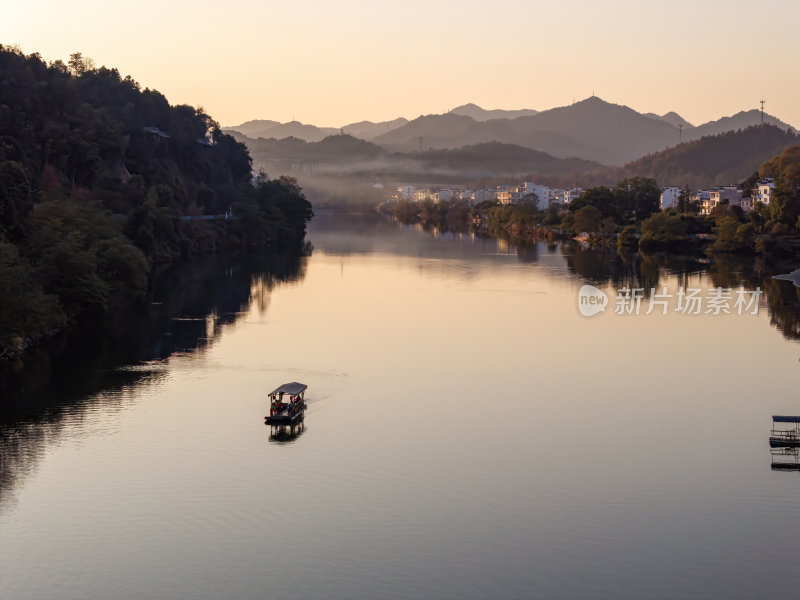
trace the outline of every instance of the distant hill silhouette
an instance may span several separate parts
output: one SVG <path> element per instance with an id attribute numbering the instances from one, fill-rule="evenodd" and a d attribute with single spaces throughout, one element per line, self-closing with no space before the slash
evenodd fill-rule
<path id="1" fill-rule="evenodd" d="M 654 113 L 646 113 L 645 116 L 655 119 L 663 121 L 677 127 L 681 124 L 683 125 L 685 131 L 695 126 L 689 122 L 676 112 L 671 111 L 663 115 L 658 115 Z"/>
<path id="2" fill-rule="evenodd" d="M 346 134 L 331 135 L 315 142 L 309 142 L 296 137 L 289 137 L 281 139 L 269 138 L 252 139 L 235 131 L 229 133 L 238 141 L 245 143 L 256 161 L 275 160 L 318 161 L 333 162 L 350 161 L 368 158 L 372 158 L 386 154 L 385 150 L 379 146 Z"/>
<path id="3" fill-rule="evenodd" d="M 261 119 L 247 121 L 234 127 L 226 127 L 222 129 L 228 131 L 235 130 L 249 137 L 255 138 L 260 137 L 270 137 L 268 134 L 269 130 L 280 124 L 278 121 Z"/>
<path id="4" fill-rule="evenodd" d="M 389 121 L 376 123 L 368 121 L 363 121 L 346 125 L 342 128 L 320 127 L 293 121 L 285 123 L 269 120 L 253 120 L 234 126 L 222 128 L 227 132 L 238 132 L 249 138 L 255 139 L 261 137 L 266 139 L 271 138 L 280 139 L 292 137 L 309 142 L 318 142 L 328 136 L 338 134 L 342 132 L 364 140 L 368 140 L 405 124 L 409 121 L 403 117 Z"/>
<path id="5" fill-rule="evenodd" d="M 380 135 L 404 125 L 409 121 L 403 117 L 389 121 L 379 122 L 363 121 L 346 125 L 342 128 L 345 133 L 361 139 L 369 141 Z"/>
<path id="6" fill-rule="evenodd" d="M 523 116 L 531 116 L 537 114 L 539 111 L 531 109 L 508 110 L 496 109 L 488 110 L 472 103 L 468 103 L 455 108 L 448 112 L 459 115 L 468 116 L 477 121 L 486 121 L 494 119 L 514 119 Z"/>
<path id="7" fill-rule="evenodd" d="M 309 143 L 308 145 L 314 155 L 321 157 L 336 157 L 340 159 L 372 158 L 386 153 L 381 147 L 374 144 L 347 134 L 342 134 L 327 137 L 316 143 Z"/>
<path id="8" fill-rule="evenodd" d="M 504 141 L 513 136 L 513 128 L 509 126 L 510 120 L 496 120 L 485 122 L 479 122 L 468 116 L 451 113 L 441 115 L 423 115 L 398 128 L 374 138 L 373 142 L 393 151 L 409 152 L 427 149 L 458 148 L 467 145 L 491 141 Z"/>
<path id="9" fill-rule="evenodd" d="M 772 157 L 781 154 L 788 146 L 800 144 L 800 136 L 773 125 L 765 125 L 709 136 L 640 158 L 620 168 L 594 174 L 588 178 L 594 183 L 612 183 L 626 177 L 637 176 L 653 177 L 661 186 L 674 185 L 695 188 L 737 183 L 756 172 L 761 164 Z"/>
<path id="10" fill-rule="evenodd" d="M 223 129 L 228 133 L 235 131 L 252 138 L 260 137 L 281 139 L 289 137 L 293 137 L 311 142 L 319 141 L 330 135 L 339 133 L 339 129 L 331 128 L 323 128 L 294 121 L 283 123 L 271 121 L 250 121 L 241 125 Z"/>
<path id="11" fill-rule="evenodd" d="M 320 141 L 326 137 L 340 132 L 338 129 L 326 127 L 317 127 L 313 125 L 304 124 L 297 121 L 291 121 L 291 122 L 279 124 L 268 131 L 268 136 L 279 139 L 287 137 L 294 137 L 311 142 Z"/>
<path id="12" fill-rule="evenodd" d="M 667 123 L 647 117 L 625 106 L 612 104 L 594 96 L 571 105 L 544 111 L 532 117 L 522 117 L 513 121 L 518 134 L 514 142 L 546 151 L 552 151 L 535 145 L 536 135 L 542 132 L 554 132 L 577 141 L 585 147 L 596 148 L 597 151 L 589 154 L 579 149 L 571 155 L 612 165 L 620 164 L 648 153 L 663 149 L 678 140 L 678 128 Z M 563 156 L 565 151 L 551 153 Z"/>
<path id="13" fill-rule="evenodd" d="M 430 150 L 413 154 L 414 157 L 424 162 L 427 169 L 433 172 L 444 170 L 469 172 L 471 176 L 513 175 L 517 176 L 527 173 L 542 175 L 560 175 L 580 173 L 601 167 L 599 163 L 576 158 L 560 159 L 546 153 L 512 144 L 507 144 L 496 142 L 489 142 L 450 150 Z"/>
<path id="14" fill-rule="evenodd" d="M 759 110 L 754 109 L 749 111 L 743 111 L 729 117 L 724 117 L 715 121 L 711 121 L 696 127 L 688 131 L 684 130 L 684 135 L 683 139 L 686 141 L 700 138 L 706 136 L 713 135 L 745 128 L 761 124 L 761 114 Z M 797 132 L 794 128 L 773 116 L 765 113 L 764 118 L 764 123 L 778 127 L 784 130 L 788 129 Z"/>

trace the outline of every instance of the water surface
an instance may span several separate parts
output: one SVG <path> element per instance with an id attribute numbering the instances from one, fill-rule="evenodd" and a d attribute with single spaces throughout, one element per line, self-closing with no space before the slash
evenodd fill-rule
<path id="1" fill-rule="evenodd" d="M 463 235 L 438 235 L 365 216 L 322 214 L 311 225 L 312 256 L 287 265 L 218 259 L 173 272 L 154 297 L 157 328 L 140 333 L 138 345 L 119 337 L 113 346 L 127 367 L 87 361 L 90 368 L 50 366 L 50 384 L 30 387 L 4 414 L 0 492 L 0 597 L 18 599 L 211 598 L 754 598 L 792 594 L 798 587 L 796 559 L 800 546 L 800 472 L 774 472 L 767 440 L 771 414 L 800 414 L 795 384 L 800 373 L 796 289 L 745 263 L 671 257 L 627 259 L 567 246 L 524 246 Z M 580 316 L 577 290 L 588 282 L 614 296 L 619 287 L 761 287 L 768 291 L 757 315 L 614 315 Z M 265 424 L 266 392 L 284 381 L 308 383 L 306 427 L 294 437 L 276 438 Z"/>

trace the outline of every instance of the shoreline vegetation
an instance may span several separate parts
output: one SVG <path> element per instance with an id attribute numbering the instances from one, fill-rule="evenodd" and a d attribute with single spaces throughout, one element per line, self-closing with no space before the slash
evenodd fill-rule
<path id="1" fill-rule="evenodd" d="M 305 225 L 313 216 L 312 208 L 295 178 L 252 175 L 252 160 L 245 146 L 221 131 L 219 124 L 200 108 L 170 104 L 163 95 L 140 84 L 75 52 L 66 64 L 59 60 L 47 63 L 37 54 L 25 55 L 16 48 L 0 46 L 0 249 L 0 365 L 20 359 L 25 351 L 63 331 L 86 326 L 110 314 L 125 314 L 144 303 L 153 266 L 179 258 L 226 252 L 304 252 Z"/>
<path id="2" fill-rule="evenodd" d="M 619 251 L 668 252 L 757 255 L 800 257 L 800 147 L 793 146 L 766 162 L 740 186 L 749 191 L 758 179 L 769 177 L 775 181 L 774 197 L 769 205 L 754 201 L 752 210 L 746 214 L 740 207 L 723 202 L 708 215 L 700 215 L 700 206 L 691 201 L 688 188 L 683 191 L 675 208 L 660 211 L 661 189 L 653 178 L 627 177 L 612 187 L 592 187 L 567 205 L 551 204 L 545 211 L 538 208 L 538 198 L 529 196 L 519 204 L 507 205 L 486 201 L 473 206 L 460 201 L 435 203 L 430 199 L 419 202 L 401 201 L 391 207 L 391 214 L 402 223 L 436 227 L 443 230 L 469 231 L 493 237 L 507 237 L 525 242 L 573 239 L 593 247 L 616 247 Z M 386 204 L 381 210 L 390 211 Z"/>

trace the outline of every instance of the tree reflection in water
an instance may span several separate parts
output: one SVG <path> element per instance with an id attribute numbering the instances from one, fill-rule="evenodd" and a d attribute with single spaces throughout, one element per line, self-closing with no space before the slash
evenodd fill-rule
<path id="1" fill-rule="evenodd" d="M 306 427 L 304 421 L 302 421 L 293 427 L 287 426 L 276 426 L 270 427 L 269 441 L 278 444 L 285 444 L 294 442 L 298 438 L 306 431 Z"/>
<path id="2" fill-rule="evenodd" d="M 592 248 L 571 240 L 550 243 L 529 241 L 511 237 L 503 230 L 494 228 L 492 237 L 487 234 L 474 234 L 480 239 L 497 244 L 497 250 L 517 257 L 520 262 L 535 264 L 545 252 L 562 254 L 566 259 L 568 269 L 587 282 L 597 286 L 610 285 L 617 289 L 628 288 L 643 288 L 643 298 L 648 298 L 652 288 L 659 292 L 662 279 L 667 276 L 677 278 L 677 287 L 689 288 L 691 279 L 698 276 L 709 276 L 709 287 L 737 288 L 741 286 L 748 290 L 761 289 L 760 307 L 768 309 L 771 322 L 788 340 L 800 340 L 800 288 L 795 287 L 792 282 L 772 279 L 774 275 L 790 272 L 800 266 L 795 262 L 778 264 L 769 259 L 729 254 L 717 254 L 710 257 L 704 254 L 685 255 L 663 253 L 647 254 L 636 252 L 619 252 L 614 248 Z M 390 236 L 392 227 L 403 229 L 398 223 L 383 218 L 382 226 Z M 468 231 L 466 227 L 450 227 L 445 230 L 454 233 Z M 419 225 L 415 229 L 432 233 L 432 228 Z M 373 215 L 369 224 L 373 228 L 380 217 Z M 409 229 L 415 226 L 404 226 Z"/>
<path id="3" fill-rule="evenodd" d="M 614 250 L 584 248 L 570 242 L 562 244 L 562 251 L 568 254 L 567 262 L 570 269 L 594 285 L 612 284 L 616 289 L 626 288 L 643 288 L 644 297 L 649 297 L 651 287 L 659 291 L 659 282 L 664 276 L 677 277 L 679 287 L 689 288 L 689 277 L 708 274 L 710 286 L 736 289 L 742 287 L 747 290 L 761 289 L 763 293 L 759 305 L 768 309 L 771 323 L 789 340 L 800 340 L 800 289 L 790 281 L 776 280 L 772 276 L 790 271 L 797 267 L 790 265 L 774 265 L 760 258 L 723 254 L 717 254 L 710 258 L 703 255 L 692 256 L 663 254 L 648 255 L 639 253 L 621 254 Z"/>
<path id="4" fill-rule="evenodd" d="M 146 304 L 132 312 L 110 316 L 102 322 L 86 325 L 54 341 L 52 345 L 27 356 L 24 367 L 3 367 L 0 374 L 0 508 L 11 500 L 11 492 L 21 480 L 33 471 L 46 445 L 60 439 L 66 424 L 79 428 L 89 412 L 97 409 L 116 410 L 133 397 L 136 386 L 157 381 L 167 375 L 165 360 L 174 354 L 204 352 L 228 326 L 244 315 L 251 306 L 263 314 L 268 309 L 272 290 L 278 285 L 298 281 L 304 277 L 309 246 L 301 253 L 261 256 L 212 257 L 155 269 L 151 276 L 151 287 Z"/>

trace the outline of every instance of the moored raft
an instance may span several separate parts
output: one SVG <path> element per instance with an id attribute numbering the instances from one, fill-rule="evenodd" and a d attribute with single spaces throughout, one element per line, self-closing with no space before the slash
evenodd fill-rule
<path id="1" fill-rule="evenodd" d="M 269 414 L 265 419 L 266 424 L 277 426 L 293 426 L 304 419 L 304 412 L 307 406 L 304 400 L 304 394 L 307 387 L 304 383 L 292 382 L 281 385 L 269 394 Z"/>
<path id="2" fill-rule="evenodd" d="M 772 417 L 773 421 L 773 425 L 769 439 L 770 446 L 774 448 L 781 447 L 800 447 L 800 416 L 793 416 L 777 415 Z"/>

